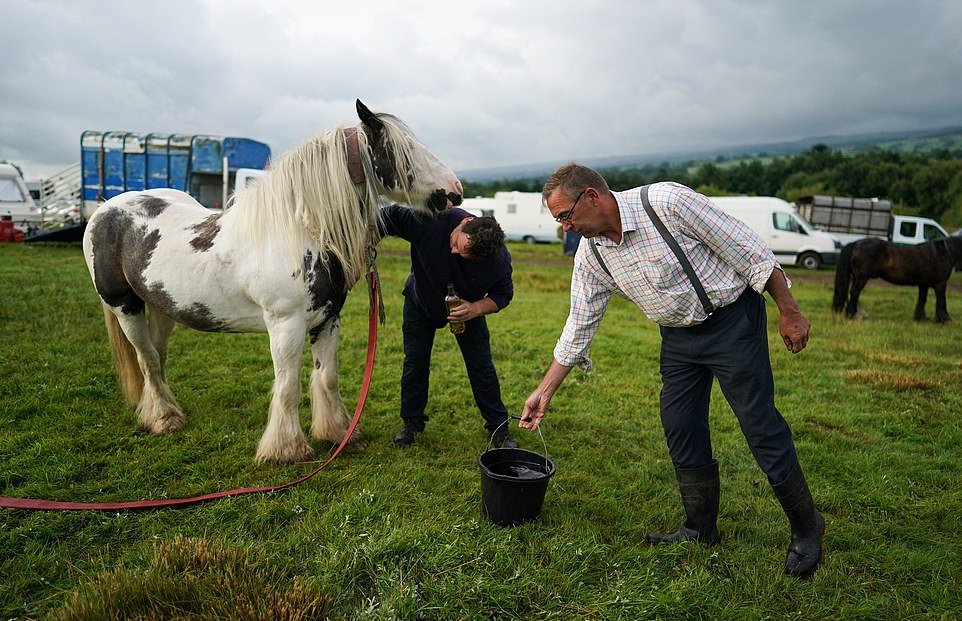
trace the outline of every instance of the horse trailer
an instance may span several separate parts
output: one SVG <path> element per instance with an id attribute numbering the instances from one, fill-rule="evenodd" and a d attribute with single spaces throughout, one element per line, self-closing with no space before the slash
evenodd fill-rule
<path id="1" fill-rule="evenodd" d="M 938 222 L 929 218 L 893 214 L 891 201 L 874 198 L 860 198 L 814 195 L 801 197 L 795 202 L 799 212 L 818 229 L 831 233 L 844 244 L 868 237 L 877 237 L 901 245 L 914 245 L 949 235 Z"/>
<path id="2" fill-rule="evenodd" d="M 100 203 L 123 192 L 159 188 L 171 188 L 185 191 L 207 208 L 223 208 L 234 187 L 234 175 L 241 169 L 265 169 L 269 164 L 271 152 L 268 144 L 247 138 L 117 131 L 84 131 L 81 136 L 81 168 L 83 208 L 85 217 L 89 217 Z"/>

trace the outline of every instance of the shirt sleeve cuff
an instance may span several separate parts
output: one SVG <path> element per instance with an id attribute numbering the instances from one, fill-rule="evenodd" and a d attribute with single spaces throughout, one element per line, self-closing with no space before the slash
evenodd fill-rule
<path id="1" fill-rule="evenodd" d="M 582 369 L 586 373 L 591 371 L 593 367 L 593 363 L 591 359 L 586 356 L 570 355 L 566 355 L 560 348 L 560 346 L 556 346 L 554 353 L 554 358 L 559 364 L 570 367 L 576 366 Z"/>
<path id="2" fill-rule="evenodd" d="M 779 265 L 777 261 L 767 261 L 758 265 L 748 276 L 749 286 L 755 291 L 760 294 L 764 294 L 767 283 L 775 268 L 782 272 L 790 288 L 791 282 L 788 277 L 783 268 Z"/>

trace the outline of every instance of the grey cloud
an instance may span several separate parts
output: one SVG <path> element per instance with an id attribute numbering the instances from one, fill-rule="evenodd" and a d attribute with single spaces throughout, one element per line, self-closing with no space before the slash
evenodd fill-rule
<path id="1" fill-rule="evenodd" d="M 80 0 L 66 2 L 9 0 L 3 3 L 5 33 L 0 45 L 0 158 L 16 161 L 31 177 L 46 174 L 79 159 L 79 134 L 85 129 L 119 129 L 249 136 L 269 143 L 277 155 L 326 127 L 353 122 L 353 99 L 359 96 L 374 108 L 395 113 L 456 170 L 608 155 L 686 151 L 817 135 L 962 125 L 962 4 L 941 1 L 764 3 L 755 0 L 549 1 L 377 2 L 336 4 L 297 0 L 273 3 L 178 0 L 153 4 Z"/>

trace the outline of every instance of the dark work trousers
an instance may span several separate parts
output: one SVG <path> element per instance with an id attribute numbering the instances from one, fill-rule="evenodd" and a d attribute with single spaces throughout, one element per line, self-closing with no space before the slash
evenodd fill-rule
<path id="1" fill-rule="evenodd" d="M 789 427 L 774 404 L 774 384 L 769 355 L 764 297 L 749 288 L 735 302 L 718 310 L 700 325 L 684 328 L 662 328 L 661 371 L 663 382 L 660 400 L 662 422 L 672 462 L 676 468 L 697 468 L 711 463 L 713 459 L 709 426 L 709 403 L 713 377 L 717 378 L 722 392 L 732 408 L 755 459 L 772 484 L 782 483 L 796 464 L 797 456 Z"/>
<path id="2" fill-rule="evenodd" d="M 401 382 L 401 417 L 407 422 L 413 423 L 416 428 L 422 428 L 428 419 L 425 410 L 428 398 L 431 354 L 437 327 L 429 321 L 411 300 L 405 295 L 402 327 L 404 346 L 404 358 Z M 466 368 L 474 399 L 485 421 L 485 427 L 490 433 L 507 420 L 508 412 L 501 399 L 500 386 L 491 355 L 488 329 L 484 316 L 466 322 L 466 330 L 456 337 Z"/>

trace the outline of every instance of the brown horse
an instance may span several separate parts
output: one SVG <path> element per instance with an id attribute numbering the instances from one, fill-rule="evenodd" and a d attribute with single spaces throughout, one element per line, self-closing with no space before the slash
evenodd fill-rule
<path id="1" fill-rule="evenodd" d="M 878 238 L 866 238 L 846 245 L 840 253 L 836 271 L 833 307 L 834 312 L 841 312 L 844 306 L 846 316 L 850 318 L 857 314 L 859 295 L 870 278 L 879 277 L 892 284 L 918 286 L 918 298 L 914 313 L 914 320 L 924 320 L 928 288 L 933 288 L 936 295 L 936 321 L 940 323 L 951 321 L 946 305 L 946 286 L 953 269 L 962 269 L 962 237 L 953 236 L 929 241 L 915 246 L 900 246 Z"/>

